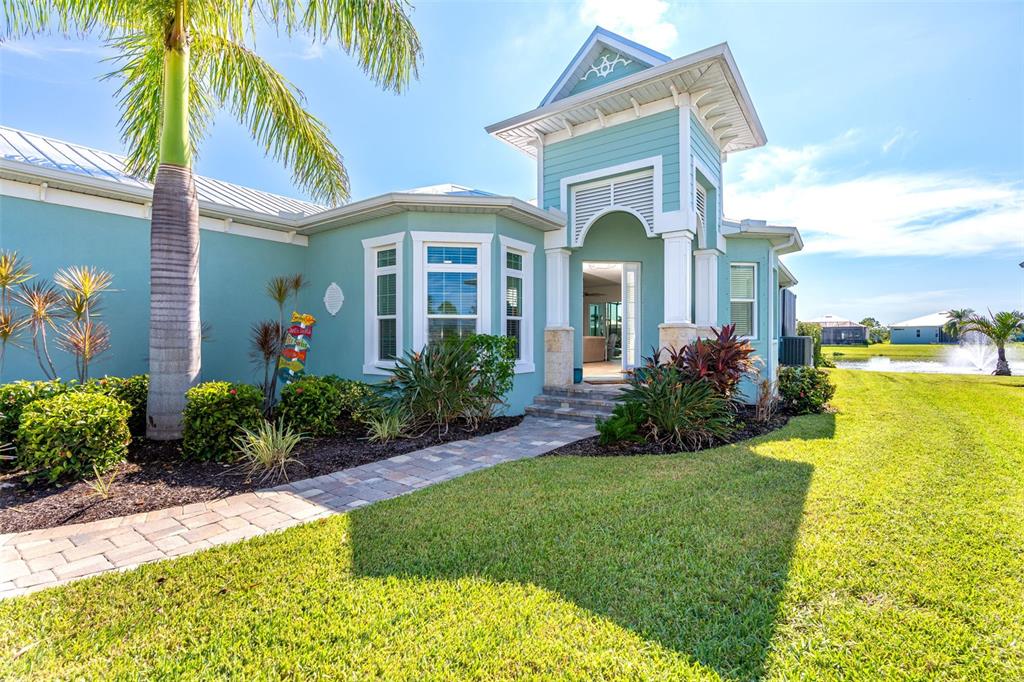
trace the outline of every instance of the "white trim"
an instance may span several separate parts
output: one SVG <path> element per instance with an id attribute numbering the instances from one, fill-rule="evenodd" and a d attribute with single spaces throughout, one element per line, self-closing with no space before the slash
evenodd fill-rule
<path id="1" fill-rule="evenodd" d="M 541 210 L 544 210 L 544 139 L 538 136 L 534 144 L 536 151 L 536 207 Z"/>
<path id="2" fill-rule="evenodd" d="M 377 294 L 376 287 L 378 274 L 396 274 L 396 356 L 400 356 L 404 353 L 403 334 L 403 258 L 404 232 L 400 232 L 361 240 L 364 251 L 364 355 L 363 374 L 388 375 L 387 368 L 394 367 L 394 361 L 381 360 L 378 356 L 379 341 L 378 337 Z M 378 252 L 392 246 L 396 251 L 396 264 L 383 269 L 377 267 L 376 258 Z"/>
<path id="3" fill-rule="evenodd" d="M 664 258 L 663 284 L 664 290 L 663 313 L 663 324 L 690 324 L 692 320 L 691 312 L 692 304 L 692 242 L 694 235 L 690 230 L 662 234 Z"/>
<path id="4" fill-rule="evenodd" d="M 472 245 L 478 247 L 477 266 L 459 266 L 459 269 L 471 269 L 479 273 L 478 281 L 477 332 L 483 334 L 491 334 L 491 270 L 493 233 L 477 233 L 410 231 L 413 244 L 413 328 L 412 348 L 416 350 L 422 349 L 427 343 L 427 271 L 437 267 L 428 268 L 426 261 L 426 245 L 448 245 L 461 246 Z M 456 266 L 445 266 L 452 269 Z"/>
<path id="5" fill-rule="evenodd" d="M 695 325 L 702 327 L 718 327 L 718 276 L 719 252 L 714 249 L 699 249 L 694 252 Z"/>
<path id="6" fill-rule="evenodd" d="M 562 329 L 570 327 L 570 311 L 569 274 L 570 250 L 566 248 L 546 248 L 546 329 Z"/>
<path id="7" fill-rule="evenodd" d="M 535 245 L 499 234 L 500 248 L 501 282 L 499 290 L 503 293 L 500 305 L 501 323 L 500 331 L 503 335 L 507 328 L 507 312 L 504 296 L 508 276 L 516 276 L 523 280 L 523 300 L 521 306 L 520 351 L 521 357 L 516 361 L 515 373 L 531 373 L 535 371 L 534 350 L 534 334 L 535 304 L 533 287 L 534 277 L 534 268 L 533 264 Z M 507 254 L 510 250 L 522 256 L 523 270 L 515 271 L 507 269 Z"/>
<path id="8" fill-rule="evenodd" d="M 612 113 L 603 113 L 594 120 L 573 124 L 571 137 L 564 128 L 542 135 L 545 143 L 549 144 L 584 135 L 606 128 L 614 127 L 626 123 L 635 122 L 638 118 L 636 109 L 630 105 L 628 109 Z M 667 97 L 644 104 L 639 105 L 640 112 L 639 119 L 674 109 L 676 105 L 673 97 Z"/>
<path id="9" fill-rule="evenodd" d="M 141 198 L 137 201 L 113 198 L 82 192 L 63 189 L 48 185 L 44 191 L 40 187 L 48 183 L 35 184 L 4 178 L 0 178 L 0 196 L 31 200 L 37 202 L 136 218 L 146 221 L 150 220 L 151 200 Z M 308 238 L 302 234 L 290 237 L 288 232 L 237 222 L 230 218 L 215 217 L 200 213 L 199 226 L 202 230 L 218 232 L 227 232 L 234 235 L 302 246 L 308 246 Z M 45 200 L 41 200 L 40 196 L 45 196 Z M 229 225 L 230 229 L 225 229 L 225 225 Z"/>
<path id="10" fill-rule="evenodd" d="M 758 315 L 759 268 L 757 262 L 736 261 L 729 264 L 730 270 L 730 275 L 729 279 L 730 285 L 729 291 L 730 313 L 730 322 L 732 322 L 731 313 L 731 304 L 734 300 L 737 302 L 752 302 L 752 327 L 753 335 L 749 336 L 739 336 L 739 338 L 750 341 L 759 341 Z M 737 266 L 752 266 L 754 271 L 753 278 L 753 300 L 743 299 L 734 299 L 732 295 L 731 284 L 731 269 Z"/>
<path id="11" fill-rule="evenodd" d="M 568 216 L 570 207 L 569 188 L 592 181 L 624 175 L 632 172 L 650 170 L 653 176 L 654 221 L 651 225 L 634 211 L 623 207 L 612 206 L 604 212 L 612 210 L 623 210 L 637 215 L 649 236 L 655 235 L 662 223 L 663 209 L 663 157 L 659 155 L 615 165 L 571 176 L 560 178 L 560 210 Z M 583 239 L 596 218 L 593 218 L 581 232 L 578 246 L 582 244 Z M 567 239 L 574 240 L 571 232 L 567 231 Z"/>

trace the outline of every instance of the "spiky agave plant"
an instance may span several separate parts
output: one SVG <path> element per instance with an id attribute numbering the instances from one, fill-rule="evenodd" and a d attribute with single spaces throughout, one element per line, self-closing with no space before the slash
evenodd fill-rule
<path id="1" fill-rule="evenodd" d="M 20 286 L 13 296 L 14 300 L 26 308 L 26 325 L 32 335 L 32 345 L 41 369 L 47 379 L 57 378 L 57 373 L 48 349 L 47 331 L 56 329 L 58 321 L 64 318 L 66 313 L 63 306 L 64 299 L 60 290 L 44 278 Z"/>
<path id="2" fill-rule="evenodd" d="M 117 70 L 111 76 L 120 82 L 121 133 L 128 148 L 127 172 L 154 181 L 150 242 L 150 288 L 148 437 L 162 439 L 180 438 L 186 391 L 200 375 L 199 254 L 199 217 L 192 162 L 217 110 L 226 108 L 268 154 L 292 169 L 295 181 L 315 199 L 336 206 L 349 198 L 348 177 L 340 155 L 324 124 L 306 110 L 304 95 L 255 51 L 256 36 L 264 29 L 321 44 L 332 43 L 353 55 L 366 74 L 381 87 L 400 93 L 415 74 L 422 54 L 419 39 L 408 16 L 410 6 L 403 0 L 254 0 L 227 2 L 222 0 L 6 0 L 0 4 L 0 40 L 53 32 L 70 37 L 99 36 L 116 53 Z"/>

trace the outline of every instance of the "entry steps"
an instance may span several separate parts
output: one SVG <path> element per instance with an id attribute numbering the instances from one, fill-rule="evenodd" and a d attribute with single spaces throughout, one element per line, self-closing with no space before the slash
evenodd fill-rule
<path id="1" fill-rule="evenodd" d="M 604 419 L 610 416 L 616 404 L 615 398 L 622 390 L 621 384 L 601 387 L 583 384 L 567 388 L 545 387 L 542 393 L 536 396 L 533 403 L 525 408 L 527 414 L 548 418 L 560 419 L 593 423 L 598 418 Z"/>

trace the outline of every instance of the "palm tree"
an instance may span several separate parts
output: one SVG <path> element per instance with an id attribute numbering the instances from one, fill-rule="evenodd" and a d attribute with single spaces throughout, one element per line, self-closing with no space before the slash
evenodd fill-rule
<path id="1" fill-rule="evenodd" d="M 973 309 L 967 308 L 962 309 L 952 309 L 946 312 L 947 321 L 943 326 L 942 331 L 951 338 L 956 339 L 961 335 L 967 322 L 974 314 Z"/>
<path id="2" fill-rule="evenodd" d="M 421 56 L 420 42 L 407 14 L 410 6 L 401 0 L 8 0 L 3 3 L 3 39 L 50 31 L 66 35 L 96 34 L 119 52 L 117 70 L 108 76 L 120 79 L 121 135 L 129 149 L 127 170 L 154 180 L 151 227 L 149 360 L 151 369 L 146 436 L 159 439 L 180 438 L 185 389 L 198 380 L 200 369 L 199 258 L 198 210 L 191 163 L 216 109 L 226 107 L 270 155 L 292 169 L 295 182 L 317 200 L 336 206 L 348 199 L 348 178 L 342 160 L 323 123 L 305 110 L 303 94 L 254 51 L 255 36 L 261 24 L 287 36 L 302 35 L 320 44 L 334 43 L 355 57 L 366 74 L 383 88 L 401 92 L 416 73 Z"/>
<path id="3" fill-rule="evenodd" d="M 977 332 L 989 338 L 997 348 L 997 361 L 996 368 L 993 374 L 1000 376 L 1011 376 L 1011 371 L 1005 355 L 1005 344 L 1011 340 L 1024 329 L 1024 312 L 1016 311 L 1006 311 L 993 314 L 989 310 L 989 316 L 973 315 L 969 318 L 963 327 L 963 331 L 972 331 Z"/>

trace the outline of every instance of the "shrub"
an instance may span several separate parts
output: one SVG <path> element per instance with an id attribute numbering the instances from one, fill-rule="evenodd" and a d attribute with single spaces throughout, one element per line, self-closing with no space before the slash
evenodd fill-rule
<path id="1" fill-rule="evenodd" d="M 515 372 L 516 352 L 516 343 L 514 338 L 503 336 L 476 334 L 468 338 L 467 342 L 476 359 L 477 374 L 475 387 L 484 399 L 481 404 L 482 412 L 479 417 L 484 420 L 493 417 L 494 410 L 502 401 L 504 396 L 512 389 Z"/>
<path id="2" fill-rule="evenodd" d="M 813 343 L 813 349 L 814 365 L 817 367 L 832 367 L 835 365 L 822 354 L 822 332 L 819 324 L 807 322 L 797 322 L 797 336 L 808 336 L 812 337 Z"/>
<path id="3" fill-rule="evenodd" d="M 835 388 L 825 371 L 812 367 L 799 366 L 793 367 L 780 367 L 779 374 L 778 387 L 782 403 L 790 410 L 797 414 L 820 413 L 825 411 L 827 402 L 834 396 Z"/>
<path id="4" fill-rule="evenodd" d="M 599 443 L 603 446 L 625 441 L 644 441 L 639 432 L 643 417 L 641 406 L 635 402 L 623 402 L 616 405 L 611 415 L 606 419 L 597 419 L 596 426 L 599 436 Z"/>
<path id="5" fill-rule="evenodd" d="M 183 451 L 186 456 L 201 460 L 214 460 L 223 461 L 233 459 L 234 449 L 232 439 L 240 434 L 243 429 L 253 429 L 259 426 L 263 420 L 261 409 L 263 397 L 260 390 L 250 385 L 225 382 L 205 382 L 189 389 L 186 394 L 186 405 L 183 415 Z"/>
<path id="6" fill-rule="evenodd" d="M 128 424 L 133 437 L 145 437 L 149 375 L 142 374 L 129 377 L 105 377 L 88 381 L 84 386 L 85 390 L 100 393 L 126 402 L 131 409 L 131 413 Z"/>
<path id="7" fill-rule="evenodd" d="M 131 410 L 127 403 L 105 395 L 82 391 L 73 391 L 34 401 L 25 407 L 22 412 L 17 438 L 19 466 L 34 473 L 29 476 L 33 479 L 42 476 L 51 482 L 63 477 L 82 478 L 91 473 L 101 474 L 124 460 L 131 438 L 127 423 Z"/>
<path id="8" fill-rule="evenodd" d="M 634 404 L 635 414 L 639 416 L 639 430 L 648 438 L 656 442 L 683 448 L 698 448 L 728 436 L 733 430 L 732 415 L 728 399 L 707 379 L 694 379 L 674 365 L 658 365 L 649 362 L 641 377 L 632 381 L 621 397 L 622 402 Z"/>
<path id="9" fill-rule="evenodd" d="M 0 443 L 12 442 L 16 437 L 22 412 L 26 406 L 36 400 L 55 396 L 65 392 L 76 384 L 61 383 L 58 379 L 46 381 L 16 381 L 11 383 L 0 385 Z"/>
<path id="10" fill-rule="evenodd" d="M 715 337 L 711 339 L 698 339 L 688 344 L 678 352 L 670 348 L 668 355 L 668 363 L 674 365 L 690 378 L 696 380 L 706 380 L 721 394 L 729 399 L 733 398 L 743 376 L 755 370 L 754 357 L 754 349 L 748 341 L 740 339 L 735 335 L 735 325 L 724 325 L 718 330 L 711 329 Z"/>
<path id="11" fill-rule="evenodd" d="M 344 406 L 344 400 L 337 380 L 326 377 L 308 375 L 283 387 L 276 414 L 291 429 L 314 436 L 327 436 L 336 433 L 336 425 Z"/>
<path id="12" fill-rule="evenodd" d="M 295 433 L 280 419 L 276 424 L 262 419 L 260 424 L 253 429 L 242 427 L 242 435 L 233 438 L 248 480 L 256 479 L 260 483 L 287 480 L 287 465 L 295 460 L 290 456 L 294 449 L 304 438 L 301 434 Z"/>
<path id="13" fill-rule="evenodd" d="M 341 416 L 347 416 L 358 422 L 365 422 L 366 418 L 374 409 L 373 405 L 376 394 L 369 384 L 356 380 L 343 379 L 333 375 L 329 375 L 322 378 L 332 381 L 338 389 L 341 399 Z"/>

